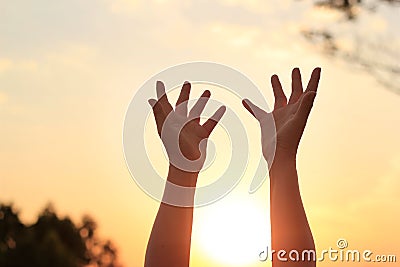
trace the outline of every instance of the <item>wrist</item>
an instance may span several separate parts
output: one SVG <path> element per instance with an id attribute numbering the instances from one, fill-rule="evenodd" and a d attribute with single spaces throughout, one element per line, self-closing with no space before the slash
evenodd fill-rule
<path id="1" fill-rule="evenodd" d="M 167 179 L 167 181 L 168 181 L 175 184 L 179 186 L 188 187 L 195 187 L 197 183 L 199 172 L 191 172 L 182 170 L 170 163 L 169 168 Z"/>
<path id="2" fill-rule="evenodd" d="M 273 174 L 278 171 L 282 170 L 286 170 L 289 168 L 296 168 L 296 152 L 277 150 L 273 159 L 273 161 L 270 170 L 270 175 Z"/>

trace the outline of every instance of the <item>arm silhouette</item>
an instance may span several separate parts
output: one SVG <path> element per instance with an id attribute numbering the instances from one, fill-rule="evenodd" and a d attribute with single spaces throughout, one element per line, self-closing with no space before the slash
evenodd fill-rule
<path id="1" fill-rule="evenodd" d="M 273 253 L 272 263 L 273 267 L 287 267 L 291 266 L 311 267 L 316 265 L 315 258 L 308 258 L 308 254 L 303 258 L 303 251 L 311 251 L 315 254 L 315 246 L 313 238 L 304 209 L 300 193 L 296 165 L 296 158 L 298 147 L 310 113 L 316 94 L 320 77 L 321 68 L 317 68 L 313 70 L 311 77 L 306 89 L 303 91 L 300 70 L 296 67 L 292 72 L 292 92 L 288 101 L 283 91 L 278 76 L 273 75 L 271 79 L 275 100 L 274 109 L 272 113 L 276 129 L 276 149 L 274 159 L 271 167 L 269 171 L 270 175 L 270 190 L 272 250 L 276 251 Z M 242 104 L 260 123 L 264 156 L 267 160 L 268 142 L 271 136 L 267 136 L 266 120 L 268 113 L 258 107 L 249 100 L 245 99 Z M 288 254 L 292 250 L 297 250 L 300 256 L 299 261 L 295 260 L 291 260 Z M 282 250 L 286 252 L 278 252 Z"/>
<path id="2" fill-rule="evenodd" d="M 167 152 L 170 163 L 163 199 L 158 211 L 148 243 L 145 259 L 145 267 L 189 267 L 194 195 L 199 173 L 204 163 L 206 155 L 207 139 L 225 112 L 225 106 L 220 107 L 204 124 L 200 125 L 200 116 L 210 96 L 210 91 L 205 91 L 189 112 L 187 105 L 191 87 L 190 83 L 184 82 L 174 110 L 171 105 L 165 92 L 164 84 L 159 81 L 156 86 L 158 100 L 150 99 L 149 103 L 152 107 L 159 135 Z M 182 206 L 168 204 L 170 199 L 178 199 L 182 201 Z M 169 182 L 187 189 L 177 191 Z"/>

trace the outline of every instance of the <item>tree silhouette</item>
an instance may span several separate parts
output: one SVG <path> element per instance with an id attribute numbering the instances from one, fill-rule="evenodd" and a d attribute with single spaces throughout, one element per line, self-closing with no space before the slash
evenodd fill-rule
<path id="1" fill-rule="evenodd" d="M 357 18 L 358 12 L 360 9 L 364 9 L 372 11 L 375 11 L 380 4 L 385 4 L 385 3 L 394 5 L 400 3 L 400 0 L 382 0 L 368 1 L 368 2 L 361 0 L 320 0 L 315 2 L 315 7 L 324 7 L 329 8 L 336 9 L 344 13 L 349 21 Z"/>
<path id="2" fill-rule="evenodd" d="M 36 223 L 29 226 L 25 225 L 20 221 L 18 212 L 14 210 L 13 205 L 8 205 L 0 204 L 0 266 L 9 267 L 24 267 L 28 266 L 43 267 L 57 266 L 58 267 L 80 267 L 84 266 L 99 267 L 114 267 L 119 266 L 117 262 L 117 252 L 111 241 L 98 238 L 96 234 L 96 223 L 90 216 L 84 216 L 80 225 L 76 225 L 69 217 L 59 218 L 52 205 L 48 205 L 38 216 Z"/>
<path id="3" fill-rule="evenodd" d="M 339 12 L 344 15 L 332 25 L 322 27 L 320 26 L 303 29 L 301 33 L 308 40 L 312 43 L 320 47 L 325 54 L 338 57 L 352 63 L 368 72 L 387 88 L 400 95 L 400 83 L 399 79 L 400 69 L 400 56 L 399 41 L 387 36 L 385 38 L 371 31 L 361 31 L 359 24 L 355 23 L 362 14 L 368 16 L 378 12 L 379 7 L 385 5 L 393 9 L 400 9 L 400 0 L 377 0 L 373 1 L 353 0 L 320 0 L 314 2 L 314 8 L 322 12 L 327 10 Z M 341 33 L 336 29 L 339 24 L 348 26 L 347 40 L 351 45 L 345 46 L 339 41 Z M 385 20 L 387 18 L 381 17 Z"/>

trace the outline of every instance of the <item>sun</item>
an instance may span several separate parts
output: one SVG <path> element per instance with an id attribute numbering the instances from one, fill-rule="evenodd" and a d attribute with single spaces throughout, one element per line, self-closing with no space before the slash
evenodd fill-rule
<path id="1" fill-rule="evenodd" d="M 268 213 L 267 209 L 253 199 L 245 197 L 227 201 L 222 200 L 209 206 L 201 208 L 197 215 L 196 227 L 194 231 L 196 232 L 195 239 L 202 251 L 215 261 L 232 266 L 241 266 L 259 262 L 259 255 L 270 243 L 270 237 Z"/>

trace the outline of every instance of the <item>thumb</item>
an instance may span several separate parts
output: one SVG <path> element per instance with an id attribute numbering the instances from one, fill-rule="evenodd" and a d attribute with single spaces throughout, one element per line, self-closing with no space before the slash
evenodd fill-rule
<path id="1" fill-rule="evenodd" d="M 148 99 L 148 102 L 153 109 L 157 101 L 154 99 Z"/>

